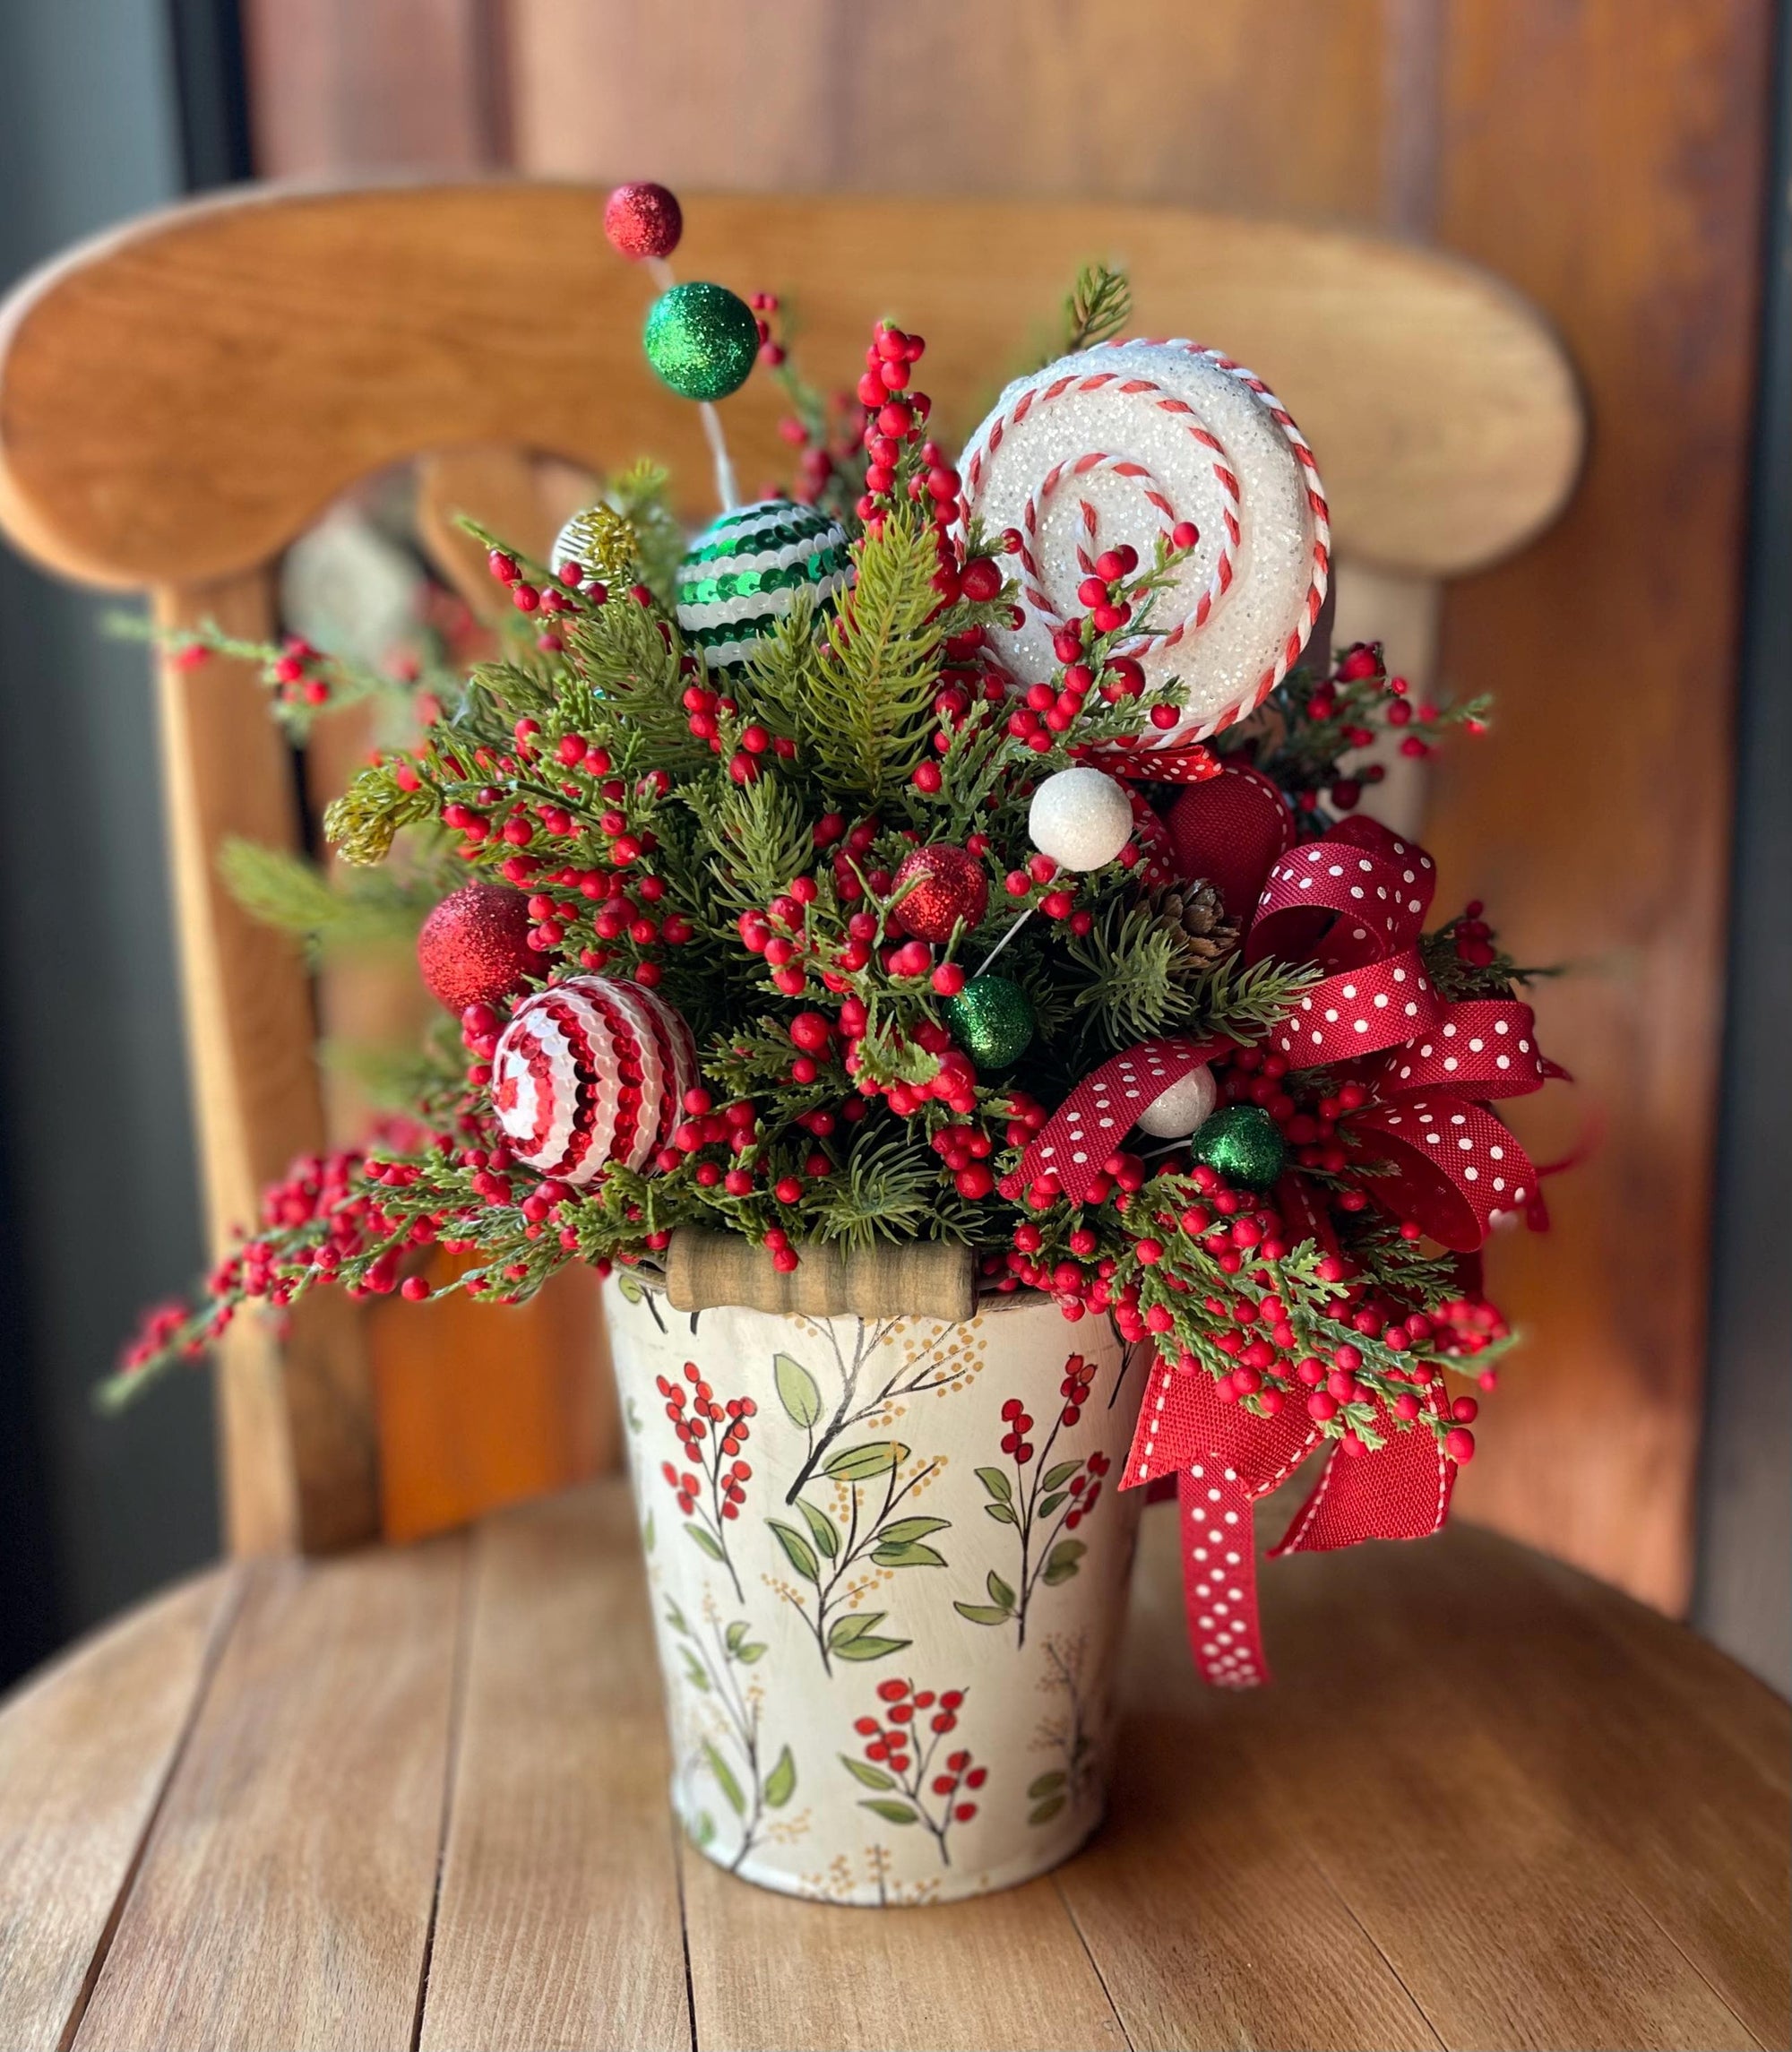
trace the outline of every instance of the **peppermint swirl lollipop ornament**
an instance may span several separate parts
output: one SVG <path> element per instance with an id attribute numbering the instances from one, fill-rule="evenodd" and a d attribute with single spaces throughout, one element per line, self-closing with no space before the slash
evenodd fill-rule
<path id="1" fill-rule="evenodd" d="M 1180 340 L 1103 343 L 1011 384 L 970 442 L 960 464 L 965 509 L 992 530 L 1019 532 L 1021 625 L 989 631 L 999 657 L 1026 681 L 1045 680 L 1054 669 L 1053 635 L 1081 610 L 1076 591 L 1103 553 L 1129 542 L 1148 563 L 1157 537 L 1187 522 L 1197 533 L 1191 555 L 1154 601 L 1147 631 L 1124 648 L 1145 671 L 1147 707 L 1156 690 L 1179 679 L 1187 695 L 1183 720 L 1140 743 L 1142 748 L 1189 743 L 1222 729 L 1259 704 L 1297 661 L 1319 617 L 1330 583 L 1330 514 L 1312 452 L 1286 410 L 1262 381 L 1218 351 Z"/>
<path id="2" fill-rule="evenodd" d="M 593 976 L 580 976 L 541 990 L 519 1005 L 496 1044 L 491 1088 L 494 1110 L 517 1159 L 543 1176 L 576 1186 L 590 1184 L 612 1162 L 637 1170 L 650 1165 L 679 1121 L 683 1097 L 699 1078 L 694 1047 L 688 1027 L 669 1004 L 640 986 Z"/>

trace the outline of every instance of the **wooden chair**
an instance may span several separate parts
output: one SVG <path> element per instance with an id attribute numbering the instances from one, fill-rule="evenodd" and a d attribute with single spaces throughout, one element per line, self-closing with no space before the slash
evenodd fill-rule
<path id="1" fill-rule="evenodd" d="M 696 518 L 710 472 L 694 412 L 651 379 L 638 339 L 650 284 L 603 241 L 600 192 L 576 185 L 495 182 L 335 191 L 251 189 L 134 222 L 74 252 L 22 285 L 0 314 L 0 524 L 38 561 L 86 584 L 150 592 L 158 620 L 269 634 L 280 555 L 347 487 L 389 464 L 419 461 L 425 545 L 470 593 L 481 572 L 446 516 L 466 509 L 540 550 L 554 531 L 533 459 L 556 458 L 602 474 L 647 453 L 669 461 Z M 929 338 L 924 380 L 945 436 L 962 436 L 1049 320 L 1078 263 L 1098 254 L 1127 265 L 1141 331 L 1218 341 L 1271 381 L 1318 450 L 1343 566 L 1340 634 L 1381 634 L 1410 675 L 1429 668 L 1439 581 L 1487 565 L 1542 529 L 1575 478 L 1583 431 L 1571 367 L 1537 315 L 1495 281 L 1443 256 L 1359 236 L 1136 206 L 688 196 L 679 275 L 778 290 L 800 314 L 802 358 L 813 375 L 851 379 L 870 318 L 885 312 Z M 229 1543 L 237 1552 L 341 1547 L 379 1532 L 383 1469 L 389 1530 L 415 1529 L 390 1505 L 394 1472 L 439 1471 L 505 1437 L 531 1402 L 538 1428 L 499 1473 L 476 1461 L 455 1513 L 557 1481 L 603 1456 L 600 1433 L 574 1427 L 594 1370 L 574 1312 L 537 1339 L 528 1391 L 519 1391 L 515 1314 L 382 1306 L 377 1324 L 328 1292 L 305 1304 L 282 1344 L 246 1321 L 223 1354 L 219 1385 Z M 253 677 L 220 662 L 159 668 L 163 768 L 194 1100 L 213 1237 L 253 1215 L 259 1186 L 325 1137 L 307 970 L 285 941 L 250 922 L 219 885 L 215 853 L 227 835 L 296 847 L 302 826 L 289 758 Z M 780 474 L 777 387 L 758 376 L 725 410 L 743 481 Z"/>

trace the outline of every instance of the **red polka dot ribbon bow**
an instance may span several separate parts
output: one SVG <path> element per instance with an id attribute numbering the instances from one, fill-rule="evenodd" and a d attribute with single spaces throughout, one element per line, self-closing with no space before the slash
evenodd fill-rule
<path id="1" fill-rule="evenodd" d="M 1426 976 L 1418 944 L 1435 872 L 1427 854 L 1368 819 L 1349 819 L 1319 840 L 1289 848 L 1283 806 L 1241 810 L 1257 773 L 1228 765 L 1226 782 L 1186 793 L 1168 817 L 1176 867 L 1187 878 L 1224 874 L 1228 901 L 1254 904 L 1245 958 L 1305 961 L 1325 971 L 1270 1038 L 1292 1067 L 1340 1066 L 1366 1088 L 1366 1102 L 1339 1122 L 1355 1153 L 1382 1165 L 1366 1187 L 1383 1207 L 1458 1253 L 1479 1249 L 1497 1212 L 1537 1209 L 1537 1171 L 1487 1100 L 1530 1092 L 1561 1071 L 1538 1054 L 1531 1008 L 1513 999 L 1446 1002 Z M 1177 1478 L 1190 1641 L 1200 1672 L 1217 1686 L 1249 1686 L 1267 1678 L 1257 1608 L 1253 1530 L 1254 1501 L 1288 1478 L 1326 1436 L 1303 1409 L 1262 1417 L 1223 1401 L 1206 1369 L 1161 1358 L 1154 1365 L 1123 1487 Z M 1405 1430 L 1390 1422 L 1379 1449 L 1334 1443 L 1314 1490 L 1276 1551 L 1328 1550 L 1373 1538 L 1416 1538 L 1438 1530 L 1446 1517 L 1455 1470 L 1443 1446 L 1442 1382 L 1416 1393 L 1423 1409 Z M 1144 1106 L 1219 1048 L 1163 1039 L 1116 1056 L 1082 1082 L 1035 1138 L 1003 1192 L 1016 1196 L 1045 1179 L 1073 1204 L 1083 1202 Z M 1333 1246 L 1325 1209 L 1297 1171 L 1282 1178 L 1277 1200 L 1297 1235 Z"/>
<path id="2" fill-rule="evenodd" d="M 1270 865 L 1247 934 L 1246 959 L 1307 960 L 1326 971 L 1271 1038 L 1292 1066 L 1345 1065 L 1369 1091 L 1368 1101 L 1343 1122 L 1357 1150 L 1387 1167 L 1367 1185 L 1378 1203 L 1451 1249 L 1468 1253 L 1482 1246 L 1495 1213 L 1536 1204 L 1537 1176 L 1523 1149 L 1486 1103 L 1536 1090 L 1557 1070 L 1538 1054 L 1531 1008 L 1513 999 L 1445 1002 L 1426 974 L 1417 942 L 1435 881 L 1426 852 L 1367 819 L 1354 818 L 1316 841 L 1279 852 Z M 1294 1407 L 1265 1418 L 1223 1401 L 1206 1371 L 1160 1359 L 1155 1366 L 1123 1487 L 1177 1475 L 1190 1641 L 1200 1672 L 1219 1686 L 1250 1686 L 1267 1678 L 1255 1591 L 1252 1507 L 1322 1444 L 1320 1427 Z M 1336 1445 L 1276 1553 L 1327 1550 L 1374 1538 L 1417 1538 L 1436 1531 L 1446 1519 L 1455 1470 L 1442 1444 L 1443 1394 L 1440 1381 L 1421 1392 L 1422 1415 L 1372 1452 Z M 1327 1220 L 1293 1176 L 1281 1186 L 1283 1210 L 1328 1240 Z M 1176 852 L 1190 873 L 1200 873 L 1200 833 L 1185 823 Z"/>
<path id="3" fill-rule="evenodd" d="M 1245 960 L 1308 961 L 1328 971 L 1271 1035 L 1271 1045 L 1296 1068 L 1347 1065 L 1370 1091 L 1370 1101 L 1345 1122 L 1357 1151 L 1386 1165 L 1369 1187 L 1378 1203 L 1452 1250 L 1469 1253 L 1482 1246 L 1495 1213 L 1536 1206 L 1538 1177 L 1524 1151 L 1486 1101 L 1531 1092 L 1559 1070 L 1538 1054 L 1531 1007 L 1512 998 L 1445 1002 L 1427 978 L 1417 944 L 1434 884 L 1434 865 L 1426 852 L 1367 818 L 1354 818 L 1279 857 L 1270 869 L 1245 943 Z"/>

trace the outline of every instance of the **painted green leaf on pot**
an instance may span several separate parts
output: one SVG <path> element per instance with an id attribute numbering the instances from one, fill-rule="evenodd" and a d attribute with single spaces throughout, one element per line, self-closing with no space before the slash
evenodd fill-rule
<path id="1" fill-rule="evenodd" d="M 722 1548 L 713 1535 L 695 1522 L 687 1522 L 683 1528 L 702 1552 L 714 1560 L 720 1562 L 726 1559 Z"/>
<path id="2" fill-rule="evenodd" d="M 953 1608 L 967 1620 L 987 1625 L 1002 1625 L 1011 1620 L 1012 1613 L 1007 1608 L 990 1605 L 973 1604 L 955 1599 Z"/>
<path id="3" fill-rule="evenodd" d="M 823 1402 L 818 1385 L 810 1372 L 790 1355 L 780 1353 L 774 1358 L 775 1384 L 780 1399 L 788 1415 L 795 1424 L 807 1431 L 822 1415 Z"/>
<path id="4" fill-rule="evenodd" d="M 893 1824 L 914 1824 L 918 1820 L 918 1813 L 906 1804 L 887 1798 L 865 1800 L 859 1805 Z"/>
<path id="5" fill-rule="evenodd" d="M 709 1678 L 700 1663 L 688 1649 L 681 1649 L 686 1668 L 687 1677 L 693 1686 L 702 1692 L 708 1692 L 710 1686 Z"/>
<path id="6" fill-rule="evenodd" d="M 1042 1825 L 1058 1815 L 1064 1808 L 1067 1798 L 1064 1794 L 1057 1794 L 1040 1802 L 1029 1813 L 1028 1823 L 1031 1826 Z"/>
<path id="7" fill-rule="evenodd" d="M 1042 1478 L 1040 1487 L 1047 1492 L 1061 1489 L 1077 1471 L 1081 1463 L 1078 1459 L 1054 1465 Z"/>
<path id="8" fill-rule="evenodd" d="M 737 1652 L 736 1658 L 742 1664 L 754 1664 L 764 1655 L 768 1649 L 764 1642 L 745 1642 Z"/>
<path id="9" fill-rule="evenodd" d="M 819 1564 L 814 1550 L 806 1539 L 792 1527 L 775 1520 L 767 1520 L 768 1523 L 790 1564 L 798 1574 L 813 1584 L 818 1584 L 820 1578 Z"/>
<path id="10" fill-rule="evenodd" d="M 890 1543 L 886 1540 L 879 1543 L 873 1550 L 872 1558 L 875 1565 L 887 1567 L 945 1565 L 944 1556 L 934 1548 L 915 1541 Z"/>
<path id="11" fill-rule="evenodd" d="M 1050 1517 L 1065 1501 L 1064 1492 L 1056 1492 L 1045 1497 L 1038 1505 L 1038 1515 L 1042 1520 Z"/>
<path id="12" fill-rule="evenodd" d="M 1065 1787 L 1067 1777 L 1064 1770 L 1055 1770 L 1040 1775 L 1029 1784 L 1026 1793 L 1030 1799 L 1038 1800 L 1062 1790 Z"/>
<path id="13" fill-rule="evenodd" d="M 706 1810 L 699 1814 L 690 1828 L 689 1834 L 694 1844 L 700 1849 L 706 1848 L 713 1841 L 716 1828 L 712 1818 Z"/>
<path id="14" fill-rule="evenodd" d="M 840 1755 L 840 1762 L 855 1778 L 864 1785 L 874 1789 L 889 1789 L 897 1786 L 895 1779 L 882 1769 L 868 1763 L 857 1760 L 845 1755 Z"/>
<path id="15" fill-rule="evenodd" d="M 763 1798 L 768 1806 L 780 1809 L 788 1802 L 795 1790 L 797 1783 L 796 1765 L 789 1747 L 787 1744 L 782 1749 L 775 1764 L 763 1787 Z"/>
<path id="16" fill-rule="evenodd" d="M 831 1479 L 851 1482 L 864 1481 L 887 1473 L 907 1457 L 909 1447 L 893 1441 L 866 1443 L 838 1451 L 823 1465 L 823 1472 Z"/>
<path id="17" fill-rule="evenodd" d="M 828 1627 L 828 1649 L 835 1657 L 860 1661 L 879 1658 L 910 1644 L 911 1641 L 876 1634 L 873 1628 L 883 1622 L 884 1612 L 862 1612 L 841 1615 Z"/>
<path id="18" fill-rule="evenodd" d="M 1081 1559 L 1087 1548 L 1083 1542 L 1065 1539 L 1053 1548 L 1045 1565 L 1043 1579 L 1047 1585 L 1055 1585 L 1071 1578 L 1078 1573 Z"/>
<path id="19" fill-rule="evenodd" d="M 820 1554 L 831 1560 L 838 1556 L 840 1541 L 839 1529 L 825 1513 L 799 1496 L 797 1505 L 807 1525 Z"/>
<path id="20" fill-rule="evenodd" d="M 745 1796 L 734 1774 L 714 1745 L 705 1738 L 702 1746 L 704 1760 L 724 1797 L 737 1815 L 744 1815 L 746 1807 Z"/>
<path id="21" fill-rule="evenodd" d="M 645 1519 L 642 1530 L 643 1546 L 645 1552 L 651 1553 L 655 1548 L 655 1527 L 653 1513 L 650 1510 Z"/>
<path id="22" fill-rule="evenodd" d="M 987 1515 L 999 1522 L 1012 1525 L 1017 1522 L 1015 1513 L 1009 1504 L 996 1502 L 986 1503 L 984 1507 Z"/>
<path id="23" fill-rule="evenodd" d="M 882 1543 L 902 1544 L 924 1539 L 935 1531 L 949 1529 L 950 1520 L 923 1516 L 913 1516 L 894 1521 L 883 1528 L 880 1537 Z"/>
<path id="24" fill-rule="evenodd" d="M 1012 1500 L 1012 1487 L 1009 1478 L 999 1469 L 993 1467 L 979 1467 L 974 1470 L 977 1477 L 992 1496 L 1004 1503 Z"/>
<path id="25" fill-rule="evenodd" d="M 874 1660 L 907 1647 L 912 1642 L 909 1639 L 874 1635 L 866 1632 L 841 1644 L 830 1647 L 834 1658 L 858 1662 Z"/>
<path id="26" fill-rule="evenodd" d="M 1011 1611 L 1014 1608 L 1017 1599 L 1016 1591 L 992 1569 L 986 1576 L 986 1588 L 992 1601 L 1004 1607 Z"/>

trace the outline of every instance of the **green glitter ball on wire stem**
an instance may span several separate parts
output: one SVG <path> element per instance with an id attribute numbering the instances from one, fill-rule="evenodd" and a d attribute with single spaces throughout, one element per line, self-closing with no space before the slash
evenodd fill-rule
<path id="1" fill-rule="evenodd" d="M 958 994 L 944 1001 L 942 1009 L 959 1045 L 980 1068 L 1001 1069 L 1015 1062 L 1031 1043 L 1035 1030 L 1034 1011 L 1024 991 L 1013 981 L 1001 975 L 986 974 L 971 979 Z"/>
<path id="2" fill-rule="evenodd" d="M 648 312 L 643 336 L 645 353 L 655 374 L 676 394 L 695 401 L 718 401 L 738 390 L 749 375 L 760 348 L 756 317 L 745 303 L 728 289 L 713 283 L 698 281 L 677 284 L 659 296 Z"/>
<path id="3" fill-rule="evenodd" d="M 1279 1177 L 1287 1165 L 1288 1149 L 1279 1128 L 1267 1112 L 1255 1106 L 1237 1104 L 1219 1108 L 1197 1129 L 1189 1144 L 1193 1161 L 1214 1169 L 1230 1182 L 1257 1192 L 1268 1191 Z"/>

